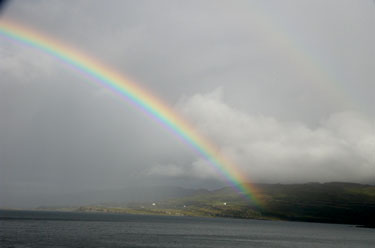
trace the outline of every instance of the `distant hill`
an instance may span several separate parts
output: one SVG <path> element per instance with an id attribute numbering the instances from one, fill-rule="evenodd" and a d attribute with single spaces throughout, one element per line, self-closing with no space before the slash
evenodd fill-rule
<path id="1" fill-rule="evenodd" d="M 130 187 L 121 189 L 86 191 L 63 195 L 50 195 L 43 198 L 34 200 L 34 202 L 43 202 L 42 207 L 40 204 L 34 203 L 32 207 L 37 206 L 36 209 L 55 209 L 68 208 L 70 209 L 85 205 L 121 206 L 125 206 L 127 204 L 135 202 L 151 202 L 189 196 L 199 194 L 203 192 L 210 192 L 205 189 L 187 189 L 182 187 L 166 186 L 146 186 L 144 187 Z"/>
<path id="2" fill-rule="evenodd" d="M 264 207 L 260 210 L 262 215 L 276 217 L 281 219 L 306 221 L 335 223 L 356 224 L 374 226 L 375 222 L 375 186 L 347 183 L 326 183 L 324 184 L 314 183 L 309 184 L 295 185 L 260 185 L 264 202 Z"/>
<path id="3" fill-rule="evenodd" d="M 194 216 L 214 216 L 240 218 L 283 220 L 334 223 L 361 225 L 375 227 L 375 186 L 350 183 L 343 183 L 335 182 L 331 183 L 322 183 L 292 184 L 288 185 L 282 184 L 259 184 L 255 185 L 259 192 L 258 197 L 261 204 L 258 205 L 248 200 L 231 188 L 227 187 L 213 191 L 203 190 L 187 190 L 185 195 L 176 195 L 176 197 L 168 197 L 163 199 L 155 197 L 148 201 L 137 201 L 118 206 L 100 205 L 81 206 L 78 211 L 95 211 L 118 212 L 141 214 L 189 215 Z"/>

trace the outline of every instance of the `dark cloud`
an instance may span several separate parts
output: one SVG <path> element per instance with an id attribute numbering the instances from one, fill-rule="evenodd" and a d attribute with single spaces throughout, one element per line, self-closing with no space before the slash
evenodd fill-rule
<path id="1" fill-rule="evenodd" d="M 6 6 L 6 4 L 10 1 L 6 0 L 0 0 L 0 14 L 5 10 Z"/>

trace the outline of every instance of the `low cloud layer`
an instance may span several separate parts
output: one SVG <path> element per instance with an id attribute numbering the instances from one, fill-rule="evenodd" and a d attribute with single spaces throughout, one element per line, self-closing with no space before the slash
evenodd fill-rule
<path id="1" fill-rule="evenodd" d="M 253 181 L 262 182 L 298 182 L 315 181 L 319 182 L 334 181 L 350 181 L 366 183 L 371 183 L 374 179 L 375 157 L 375 121 L 358 113 L 350 112 L 334 113 L 315 127 L 310 127 L 301 122 L 293 122 L 281 121 L 270 116 L 252 115 L 232 107 L 225 103 L 222 96 L 222 91 L 220 88 L 208 94 L 198 94 L 181 100 L 178 105 L 178 110 L 205 135 L 218 145 L 222 153 L 234 160 L 242 169 L 248 173 L 248 177 Z M 218 177 L 217 173 L 213 170 L 209 164 L 201 160 L 197 160 L 189 166 L 181 167 L 170 165 L 151 169 L 151 172 L 172 176 L 179 176 L 183 174 L 201 178 Z"/>

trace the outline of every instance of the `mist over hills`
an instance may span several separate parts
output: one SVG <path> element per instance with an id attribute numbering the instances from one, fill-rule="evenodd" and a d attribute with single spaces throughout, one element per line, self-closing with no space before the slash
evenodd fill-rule
<path id="1" fill-rule="evenodd" d="M 147 187 L 143 188 L 101 192 L 96 202 L 92 197 L 100 192 L 93 192 L 80 199 L 74 197 L 69 200 L 77 199 L 76 205 L 62 205 L 46 206 L 37 208 L 44 210 L 63 210 L 93 212 L 106 212 L 140 214 L 175 215 L 244 218 L 255 219 L 284 220 L 349 224 L 362 225 L 373 227 L 375 223 L 375 186 L 353 183 L 333 182 L 327 183 L 285 184 L 256 184 L 257 191 L 257 202 L 251 201 L 231 187 L 224 187 L 216 190 L 196 189 L 187 189 L 179 187 Z"/>
<path id="2" fill-rule="evenodd" d="M 55 194 L 33 195 L 23 195 L 20 197 L 13 196 L 13 198 L 4 202 L 0 202 L 0 208 L 17 208 L 56 207 L 74 207 L 92 204 L 117 205 L 122 205 L 133 202 L 159 201 L 173 198 L 184 197 L 204 192 L 208 192 L 208 190 L 202 189 L 189 189 L 180 187 L 166 186 L 147 186 L 143 187 L 131 187 L 120 189 L 94 190 L 86 191 L 78 191 L 74 193 L 66 194 Z M 11 205 L 5 205 L 11 201 L 15 203 Z"/>

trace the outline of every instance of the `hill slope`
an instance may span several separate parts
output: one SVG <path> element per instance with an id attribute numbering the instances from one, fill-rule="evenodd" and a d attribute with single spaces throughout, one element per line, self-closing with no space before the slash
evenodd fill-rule
<path id="1" fill-rule="evenodd" d="M 274 184 L 259 184 L 255 185 L 259 192 L 258 197 L 260 205 L 245 199 L 241 194 L 228 187 L 212 191 L 198 191 L 194 194 L 182 197 L 178 197 L 171 199 L 156 201 L 132 203 L 121 206 L 114 207 L 102 206 L 87 206 L 78 208 L 81 211 L 99 211 L 150 214 L 186 215 L 199 216 L 215 216 L 240 218 L 273 219 L 315 222 L 338 223 L 353 224 L 370 226 L 374 226 L 375 220 L 375 186 L 347 183 L 310 183 L 308 184 L 294 184 L 290 185 Z"/>

